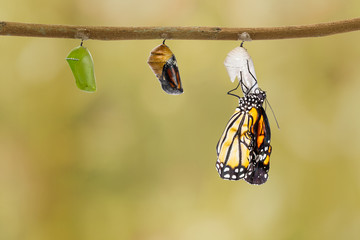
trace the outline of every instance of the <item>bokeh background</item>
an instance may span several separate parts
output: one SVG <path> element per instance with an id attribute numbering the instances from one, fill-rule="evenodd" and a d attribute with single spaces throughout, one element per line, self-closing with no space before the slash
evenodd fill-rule
<path id="1" fill-rule="evenodd" d="M 85 41 L 94 58 L 98 92 L 91 94 L 78 90 L 65 58 L 70 50 L 81 43 L 77 39 L 48 39 L 0 36 L 0 233 L 0 239 L 8 240 L 83 239 L 134 239 L 138 240 L 199 239 L 358 239 L 360 234 L 360 159 L 359 155 L 360 137 L 360 93 L 360 50 L 359 45 L 360 31 L 320 38 L 284 40 L 256 41 L 244 44 L 253 59 L 260 86 L 266 92 L 282 129 L 277 129 L 273 114 L 267 110 L 272 130 L 272 144 L 273 148 L 269 181 L 261 186 L 252 186 L 243 181 L 231 182 L 220 179 L 215 169 L 216 154 L 215 146 L 228 120 L 237 105 L 237 99 L 226 95 L 227 91 L 235 86 L 229 81 L 223 62 L 227 53 L 240 44 L 235 41 L 168 40 L 167 44 L 176 55 L 185 92 L 177 97 L 165 94 L 147 64 L 148 53 L 163 40 L 101 41 Z M 276 0 L 267 1 L 237 0 L 210 1 L 206 0 L 155 0 L 151 1 L 79 0 L 45 1 L 2 0 L 0 11 L 1 20 L 22 22 L 56 24 L 121 26 L 187 26 L 264 27 L 309 24 L 359 17 L 360 2 L 356 0 L 347 1 L 309 0 L 298 1 Z"/>

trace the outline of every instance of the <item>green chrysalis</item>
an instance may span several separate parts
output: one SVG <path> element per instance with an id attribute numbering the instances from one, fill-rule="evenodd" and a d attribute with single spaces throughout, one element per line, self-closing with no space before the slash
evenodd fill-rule
<path id="1" fill-rule="evenodd" d="M 71 50 L 66 59 L 68 63 L 75 78 L 77 87 L 82 90 L 89 92 L 96 92 L 96 86 L 94 70 L 94 66 L 92 57 L 88 49 L 81 44 L 80 46 L 75 48 Z"/>

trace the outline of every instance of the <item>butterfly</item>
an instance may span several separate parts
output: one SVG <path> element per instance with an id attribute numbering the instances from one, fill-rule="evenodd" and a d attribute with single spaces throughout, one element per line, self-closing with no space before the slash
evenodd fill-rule
<path id="1" fill-rule="evenodd" d="M 216 168 L 221 178 L 229 180 L 237 180 L 244 179 L 247 183 L 260 185 L 266 182 L 268 178 L 268 174 L 270 163 L 270 157 L 272 150 L 270 143 L 271 135 L 269 122 L 265 111 L 262 106 L 266 98 L 266 93 L 259 88 L 253 89 L 253 86 L 245 86 L 241 79 L 236 88 L 229 91 L 228 94 L 239 98 L 239 105 L 230 119 L 216 147 L 217 157 Z M 232 93 L 238 88 L 241 83 L 241 88 L 244 92 L 244 97 L 240 97 Z"/>

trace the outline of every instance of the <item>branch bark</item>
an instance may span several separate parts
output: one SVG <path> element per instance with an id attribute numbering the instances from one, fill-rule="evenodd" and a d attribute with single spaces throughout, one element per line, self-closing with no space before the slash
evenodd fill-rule
<path id="1" fill-rule="evenodd" d="M 117 27 L 95 26 L 80 26 L 58 25 L 36 24 L 10 22 L 0 21 L 0 35 L 13 36 L 39 37 L 54 38 L 63 38 L 105 40 L 129 40 L 152 39 L 175 39 L 198 40 L 251 40 L 249 39 L 242 39 L 244 32 L 248 33 L 252 40 L 261 40 L 280 39 L 299 38 L 318 37 L 360 30 L 360 17 L 352 19 L 334 22 L 307 25 L 260 28 L 233 28 L 211 27 Z"/>

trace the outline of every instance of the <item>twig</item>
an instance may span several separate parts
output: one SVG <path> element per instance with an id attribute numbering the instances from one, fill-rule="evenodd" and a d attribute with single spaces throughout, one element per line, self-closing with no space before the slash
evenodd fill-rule
<path id="1" fill-rule="evenodd" d="M 94 26 L 77 26 L 57 25 L 35 24 L 8 22 L 4 21 L 0 22 L 0 35 L 15 36 L 40 37 L 55 38 L 65 38 L 105 40 L 129 40 L 152 39 L 176 39 L 199 40 L 239 40 L 242 33 L 247 32 L 252 40 L 279 39 L 314 37 L 318 37 L 360 30 L 360 18 L 354 18 L 354 19 L 325 23 L 297 26 L 272 27 L 266 28 L 233 28 L 211 27 L 116 27 Z"/>

